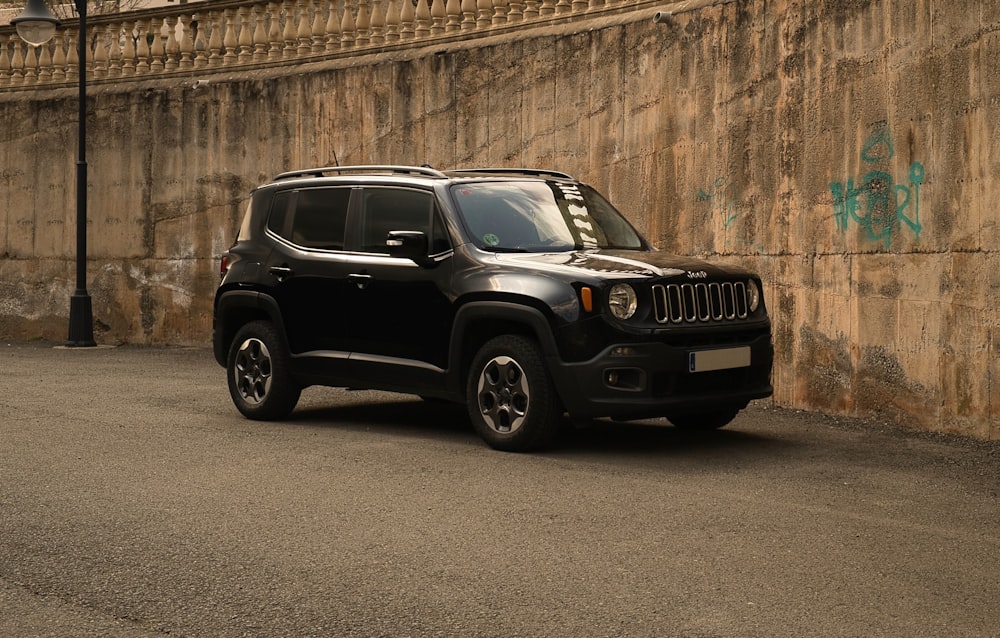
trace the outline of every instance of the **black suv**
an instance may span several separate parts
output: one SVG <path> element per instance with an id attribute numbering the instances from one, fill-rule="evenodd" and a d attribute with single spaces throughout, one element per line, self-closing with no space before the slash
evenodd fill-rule
<path id="1" fill-rule="evenodd" d="M 550 443 L 565 419 L 666 417 L 677 427 L 711 429 L 726 425 L 751 400 L 771 396 L 772 341 L 759 278 L 740 268 L 657 252 L 597 191 L 560 172 L 523 169 L 438 170 L 404 166 L 354 166 L 321 168 L 284 173 L 254 191 L 235 244 L 221 260 L 222 280 L 215 297 L 213 329 L 214 356 L 227 370 L 229 390 L 238 410 L 252 419 L 282 419 L 294 409 L 302 388 L 312 385 L 380 389 L 464 403 L 474 427 L 490 446 L 506 450 L 528 450 Z"/>

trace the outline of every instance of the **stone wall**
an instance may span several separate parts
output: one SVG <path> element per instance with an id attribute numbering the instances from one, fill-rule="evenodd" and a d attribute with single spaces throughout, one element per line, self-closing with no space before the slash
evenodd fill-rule
<path id="1" fill-rule="evenodd" d="M 336 163 L 429 163 L 440 168 L 493 165 L 550 167 L 576 174 L 608 194 L 661 249 L 743 263 L 763 273 L 775 326 L 775 403 L 850 415 L 876 415 L 927 429 L 1000 439 L 1000 372 L 994 295 L 1000 287 L 998 216 L 993 210 L 1000 188 L 1000 3 L 988 0 L 724 0 L 704 2 L 657 25 L 651 18 L 659 5 L 645 3 L 586 19 L 287 66 L 102 83 L 93 89 L 90 128 L 90 284 L 99 343 L 208 344 L 219 256 L 231 242 L 253 185 L 283 170 Z M 0 337 L 64 339 L 73 281 L 75 96 L 69 89 L 0 90 Z"/>

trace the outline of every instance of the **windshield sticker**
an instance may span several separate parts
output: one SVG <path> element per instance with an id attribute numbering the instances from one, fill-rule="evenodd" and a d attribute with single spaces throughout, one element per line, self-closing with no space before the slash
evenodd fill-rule
<path id="1" fill-rule="evenodd" d="M 492 233 L 488 233 L 483 236 L 483 240 L 486 245 L 492 247 L 499 245 L 500 241 L 499 237 Z"/>

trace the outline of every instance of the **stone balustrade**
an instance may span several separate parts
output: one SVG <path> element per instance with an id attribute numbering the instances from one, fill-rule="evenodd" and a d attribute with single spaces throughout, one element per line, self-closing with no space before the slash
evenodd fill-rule
<path id="1" fill-rule="evenodd" d="M 545 24 L 575 20 L 629 10 L 651 3 L 647 0 L 292 0 L 270 1 L 225 0 L 88 18 L 88 81 L 120 81 L 124 78 L 151 78 L 171 74 L 193 75 L 205 70 L 300 63 L 411 46 L 426 46 L 434 42 L 482 37 Z M 75 22 L 66 22 L 49 44 L 36 48 L 22 41 L 10 25 L 0 26 L 0 91 L 57 87 L 78 81 L 78 47 L 79 29 Z"/>

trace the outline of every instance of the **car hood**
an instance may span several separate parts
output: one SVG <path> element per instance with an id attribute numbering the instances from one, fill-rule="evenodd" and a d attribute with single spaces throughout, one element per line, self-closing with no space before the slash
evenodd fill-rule
<path id="1" fill-rule="evenodd" d="M 519 265 L 537 269 L 547 269 L 600 277 L 629 278 L 669 278 L 682 276 L 686 279 L 728 279 L 750 277 L 749 271 L 737 266 L 708 262 L 696 258 L 673 255 L 665 252 L 655 251 L 593 249 L 560 253 L 497 253 L 498 261 L 513 266 Z"/>

